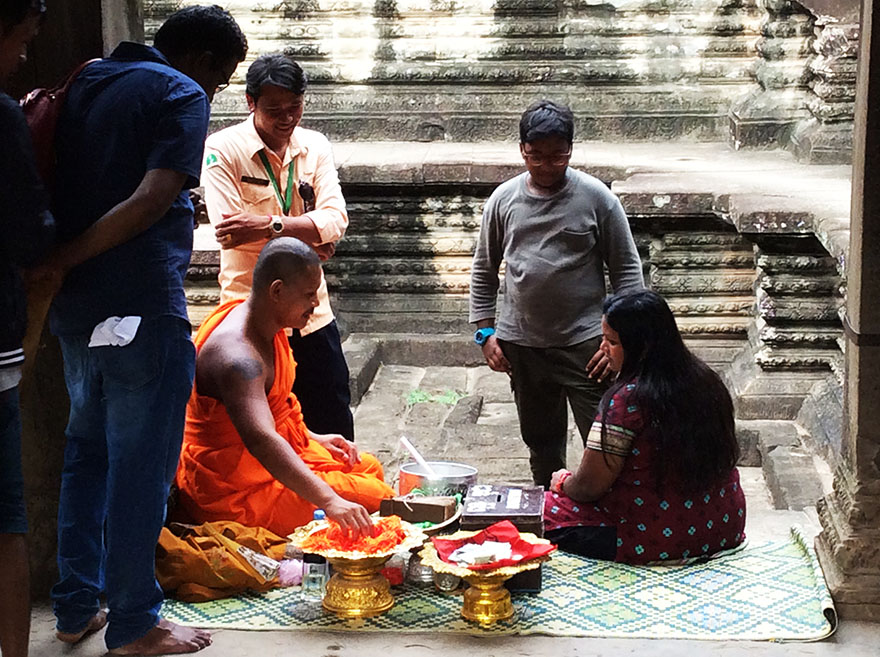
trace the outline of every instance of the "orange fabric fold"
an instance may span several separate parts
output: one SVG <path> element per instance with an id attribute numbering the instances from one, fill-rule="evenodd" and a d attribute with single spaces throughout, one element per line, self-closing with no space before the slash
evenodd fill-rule
<path id="1" fill-rule="evenodd" d="M 194 523 L 230 520 L 252 527 L 262 527 L 283 536 L 311 520 L 315 506 L 278 482 L 249 452 L 234 427 L 225 407 L 220 401 L 200 394 L 195 385 L 187 409 L 184 439 L 176 479 L 179 495 L 179 511 Z M 288 442 L 308 467 L 345 499 L 361 504 L 371 513 L 378 510 L 381 499 L 395 495 L 393 489 L 384 483 L 382 466 L 373 455 L 362 453 L 360 463 L 350 466 L 335 459 L 326 448 L 312 440 L 304 422 L 299 402 L 291 390 L 294 381 L 296 365 L 284 330 L 275 335 L 274 348 L 275 378 L 268 396 L 268 401 L 279 435 Z M 219 306 L 202 324 L 194 339 L 197 351 L 232 310 L 244 300 L 231 300 Z"/>

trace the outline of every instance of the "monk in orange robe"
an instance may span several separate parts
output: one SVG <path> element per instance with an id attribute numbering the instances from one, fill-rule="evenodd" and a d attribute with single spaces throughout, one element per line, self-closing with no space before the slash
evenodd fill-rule
<path id="1" fill-rule="evenodd" d="M 187 409 L 185 435 L 176 479 L 181 513 L 193 522 L 233 520 L 247 526 L 263 527 L 283 536 L 311 520 L 316 507 L 324 509 L 328 517 L 357 534 L 372 532 L 369 513 L 377 510 L 382 499 L 395 493 L 383 480 L 382 466 L 373 455 L 359 454 L 354 444 L 338 435 L 313 434 L 304 423 L 299 402 L 291 392 L 296 366 L 284 329 L 304 326 L 318 302 L 317 291 L 321 278 L 320 260 L 313 250 L 299 239 L 284 237 L 271 240 L 263 249 L 254 270 L 252 293 L 247 300 L 230 301 L 220 306 L 205 320 L 195 338 L 197 353 L 195 384 Z"/>

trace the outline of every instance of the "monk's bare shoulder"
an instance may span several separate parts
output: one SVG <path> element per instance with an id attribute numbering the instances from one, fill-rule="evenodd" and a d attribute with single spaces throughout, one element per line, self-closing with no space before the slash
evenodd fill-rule
<path id="1" fill-rule="evenodd" d="M 196 383 L 199 393 L 222 400 L 223 391 L 230 392 L 230 387 L 237 388 L 255 383 L 263 388 L 267 375 L 266 367 L 256 348 L 244 339 L 240 332 L 232 331 L 223 331 L 218 329 L 208 338 L 199 351 L 196 370 Z"/>

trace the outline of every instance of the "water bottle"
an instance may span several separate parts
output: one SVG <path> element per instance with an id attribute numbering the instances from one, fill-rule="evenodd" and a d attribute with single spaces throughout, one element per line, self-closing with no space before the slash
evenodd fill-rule
<path id="1" fill-rule="evenodd" d="M 302 597 L 307 600 L 322 601 L 329 576 L 329 567 L 325 557 L 316 554 L 304 553 L 302 558 L 303 562 L 302 587 Z M 319 509 L 314 511 L 313 520 L 324 520 L 325 512 Z"/>

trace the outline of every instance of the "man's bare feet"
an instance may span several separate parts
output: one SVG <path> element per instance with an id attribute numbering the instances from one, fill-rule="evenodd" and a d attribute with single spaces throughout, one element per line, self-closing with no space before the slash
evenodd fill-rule
<path id="1" fill-rule="evenodd" d="M 82 631 L 75 633 L 67 633 L 56 630 L 56 638 L 63 642 L 70 644 L 75 644 L 82 640 L 87 635 L 95 632 L 103 628 L 107 622 L 107 610 L 101 609 L 90 619 L 86 626 Z"/>
<path id="2" fill-rule="evenodd" d="M 160 619 L 158 624 L 149 631 L 142 637 L 126 645 L 110 650 L 109 653 L 115 655 L 158 655 L 188 653 L 196 652 L 210 645 L 212 640 L 210 634 L 203 630 L 181 626 L 164 619 Z"/>

